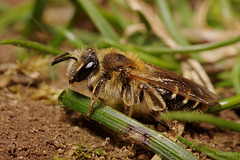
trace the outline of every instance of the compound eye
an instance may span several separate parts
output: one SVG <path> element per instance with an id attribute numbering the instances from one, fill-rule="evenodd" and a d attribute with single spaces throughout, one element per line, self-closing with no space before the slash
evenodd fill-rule
<path id="1" fill-rule="evenodd" d="M 82 66 L 77 73 L 75 79 L 76 82 L 78 82 L 82 81 L 86 79 L 97 70 L 98 66 L 98 62 L 94 61 L 91 61 L 87 63 Z"/>

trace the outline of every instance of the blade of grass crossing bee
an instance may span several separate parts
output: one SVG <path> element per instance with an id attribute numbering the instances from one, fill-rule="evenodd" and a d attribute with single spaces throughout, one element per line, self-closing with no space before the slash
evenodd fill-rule
<path id="1" fill-rule="evenodd" d="M 90 118 L 114 130 L 119 133 L 123 134 L 131 139 L 147 146 L 151 150 L 156 153 L 160 155 L 165 159 L 191 160 L 196 160 L 197 158 L 189 152 L 171 140 L 163 136 L 159 133 L 155 131 L 150 129 L 129 117 L 109 107 L 107 107 L 99 103 L 96 103 L 94 108 L 96 109 L 91 113 Z M 59 98 L 59 104 L 63 105 L 73 109 L 85 115 L 88 113 L 89 103 L 90 99 L 73 91 L 69 89 L 62 92 Z"/>

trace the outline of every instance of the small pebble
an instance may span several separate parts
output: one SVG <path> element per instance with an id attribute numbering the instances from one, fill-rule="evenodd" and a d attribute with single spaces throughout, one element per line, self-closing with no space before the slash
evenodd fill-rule
<path id="1" fill-rule="evenodd" d="M 79 147 L 77 146 L 75 146 L 75 145 L 71 147 L 71 149 L 75 150 Z"/>
<path id="2" fill-rule="evenodd" d="M 142 154 L 138 156 L 138 159 L 145 159 L 147 157 L 143 154 Z"/>
<path id="3" fill-rule="evenodd" d="M 48 154 L 47 153 L 45 150 L 41 153 L 44 155 Z"/>
<path id="4" fill-rule="evenodd" d="M 76 127 L 73 127 L 74 132 L 75 131 L 79 131 L 79 127 L 78 126 L 74 126 Z"/>
<path id="5" fill-rule="evenodd" d="M 58 148 L 58 153 L 60 154 L 64 153 L 64 150 L 60 148 L 59 150 Z"/>

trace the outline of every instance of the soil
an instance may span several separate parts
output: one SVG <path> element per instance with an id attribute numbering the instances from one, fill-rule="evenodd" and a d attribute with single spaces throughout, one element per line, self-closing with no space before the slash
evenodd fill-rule
<path id="1" fill-rule="evenodd" d="M 41 100 L 36 101 L 29 99 L 22 100 L 17 96 L 10 92 L 7 88 L 3 88 L 0 93 L 1 99 L 0 113 L 1 117 L 0 134 L 0 159 L 53 159 L 54 157 L 65 158 L 71 158 L 75 159 L 77 156 L 76 150 L 82 147 L 82 153 L 78 153 L 78 158 L 93 159 L 104 159 L 108 158 L 123 159 L 134 157 L 138 149 L 141 153 L 141 150 L 131 146 L 131 144 L 117 144 L 112 142 L 117 136 L 102 126 L 92 121 L 86 121 L 81 115 L 74 113 L 67 113 L 63 108 L 58 105 L 49 104 Z M 144 155 L 148 155 L 147 151 L 143 150 Z M 103 153 L 97 153 L 101 151 Z"/>

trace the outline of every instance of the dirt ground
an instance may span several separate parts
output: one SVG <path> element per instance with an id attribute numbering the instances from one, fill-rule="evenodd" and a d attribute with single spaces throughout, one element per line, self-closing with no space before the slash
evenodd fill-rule
<path id="1" fill-rule="evenodd" d="M 58 105 L 49 104 L 41 100 L 35 101 L 27 98 L 23 100 L 18 96 L 10 92 L 7 88 L 3 88 L 0 93 L 1 100 L 0 113 L 1 117 L 0 134 L 0 159 L 52 159 L 57 156 L 63 158 L 71 158 L 75 159 L 77 149 L 82 148 L 83 153 L 79 153 L 81 159 L 88 159 L 89 156 L 92 159 L 104 159 L 108 158 L 113 159 L 123 159 L 135 157 L 137 151 L 145 153 L 144 156 L 150 158 L 152 154 L 142 149 L 131 148 L 131 144 L 126 143 L 120 144 L 114 143 L 114 138 L 118 137 L 109 130 L 93 121 L 86 121 L 81 115 L 74 113 L 66 113 L 63 108 Z M 77 146 L 81 144 L 81 148 Z M 23 88 L 24 90 L 29 88 Z"/>
<path id="2" fill-rule="evenodd" d="M 47 64 L 47 76 L 42 76 L 40 70 L 38 76 L 43 78 L 39 81 L 27 76 L 37 74 L 34 72 L 29 72 L 22 73 L 27 65 L 21 65 L 16 70 L 16 64 L 14 55 L 8 54 L 1 54 L 0 73 L 1 84 L 6 76 L 6 70 L 14 66 L 8 80 L 7 84 L 0 88 L 0 160 L 17 159 L 55 159 L 59 158 L 68 159 L 151 159 L 155 154 L 147 150 L 144 146 L 133 144 L 111 130 L 91 120 L 86 120 L 81 114 L 67 110 L 57 104 L 56 99 L 61 90 L 67 88 L 67 80 L 64 76 L 66 66 L 59 66 L 54 69 L 50 68 L 50 64 Z M 187 123 L 183 137 L 194 142 L 198 142 L 217 149 L 225 151 L 240 151 L 240 135 L 239 133 L 226 130 L 202 123 L 198 124 Z M 218 115 L 223 118 L 230 119 L 239 122 L 240 118 L 239 110 L 231 110 L 222 112 Z M 202 159 L 208 159 L 204 154 L 200 154 L 194 151 L 194 154 Z M 4 46 L 1 50 L 12 50 L 10 46 Z M 50 78 L 52 74 L 57 74 L 59 78 Z M 48 60 L 54 57 L 49 57 Z M 35 61 L 36 59 L 30 60 Z"/>

